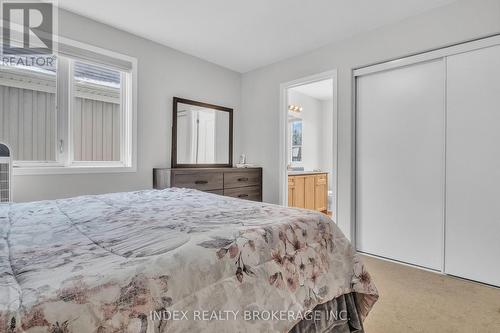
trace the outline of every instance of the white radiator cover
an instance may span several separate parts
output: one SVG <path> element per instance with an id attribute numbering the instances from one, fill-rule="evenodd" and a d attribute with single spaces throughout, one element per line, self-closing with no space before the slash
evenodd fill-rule
<path id="1" fill-rule="evenodd" d="M 10 150 L 7 145 L 0 143 L 0 202 L 8 202 L 12 200 L 12 192 L 11 185 L 12 165 L 11 154 Z"/>

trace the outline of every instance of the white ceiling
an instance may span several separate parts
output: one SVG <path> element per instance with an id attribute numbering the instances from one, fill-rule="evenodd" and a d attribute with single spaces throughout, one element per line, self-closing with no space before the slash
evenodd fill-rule
<path id="1" fill-rule="evenodd" d="M 245 72 L 297 55 L 302 54 L 328 44 L 420 13 L 456 1 L 454 0 L 84 0 L 59 0 L 60 7 L 179 50 L 239 72 Z"/>
<path id="2" fill-rule="evenodd" d="M 324 80 L 302 85 L 291 88 L 290 90 L 298 92 L 316 99 L 323 100 L 329 100 L 333 99 L 333 81 L 330 79 Z"/>

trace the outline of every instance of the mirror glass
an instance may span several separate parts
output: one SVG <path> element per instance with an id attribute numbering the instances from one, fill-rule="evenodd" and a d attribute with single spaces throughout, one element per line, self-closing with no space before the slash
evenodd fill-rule
<path id="1" fill-rule="evenodd" d="M 226 164 L 230 163 L 229 159 L 230 139 L 230 113 L 225 111 L 204 107 L 182 103 L 177 103 L 177 129 L 176 133 L 177 147 L 177 164 Z"/>

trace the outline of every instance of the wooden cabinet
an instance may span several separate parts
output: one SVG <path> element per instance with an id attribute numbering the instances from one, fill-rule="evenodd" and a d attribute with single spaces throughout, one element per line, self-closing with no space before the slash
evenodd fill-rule
<path id="1" fill-rule="evenodd" d="M 221 195 L 255 201 L 262 201 L 262 168 L 176 168 L 174 169 L 164 168 L 153 169 L 153 186 L 156 190 L 171 187 L 190 188 Z"/>
<path id="2" fill-rule="evenodd" d="M 296 207 L 305 208 L 305 177 L 296 177 L 290 178 L 289 176 L 289 186 L 288 191 L 289 195 L 288 200 L 289 206 Z"/>
<path id="3" fill-rule="evenodd" d="M 315 199 L 315 180 L 314 176 L 308 176 L 304 177 L 304 204 L 305 202 L 304 208 L 312 210 L 316 210 Z"/>
<path id="4" fill-rule="evenodd" d="M 321 175 L 317 175 L 314 177 L 315 185 L 314 193 L 315 203 L 315 209 L 319 211 L 327 211 L 328 207 L 328 185 L 327 174 L 323 174 Z"/>
<path id="5" fill-rule="evenodd" d="M 295 184 L 295 179 L 291 177 L 288 177 L 288 205 L 289 207 L 293 207 L 295 202 L 295 197 L 296 189 Z"/>
<path id="6" fill-rule="evenodd" d="M 322 173 L 320 174 L 304 174 L 288 176 L 288 206 L 293 207 L 303 208 L 325 212 L 327 211 L 328 201 L 328 180 L 327 173 Z"/>

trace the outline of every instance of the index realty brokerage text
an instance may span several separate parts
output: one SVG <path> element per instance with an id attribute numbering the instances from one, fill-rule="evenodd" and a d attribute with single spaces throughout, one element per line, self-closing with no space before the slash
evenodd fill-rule
<path id="1" fill-rule="evenodd" d="M 150 311 L 150 319 L 153 321 L 163 321 L 167 320 L 176 321 L 188 320 L 201 321 L 225 321 L 234 320 L 257 321 L 285 321 L 312 320 L 316 321 L 323 320 L 348 320 L 348 314 L 346 310 L 338 311 L 329 311 L 331 312 L 309 310 L 304 312 L 300 311 L 244 311 L 220 310 L 216 311 L 202 310 L 189 311 L 175 310 Z"/>

